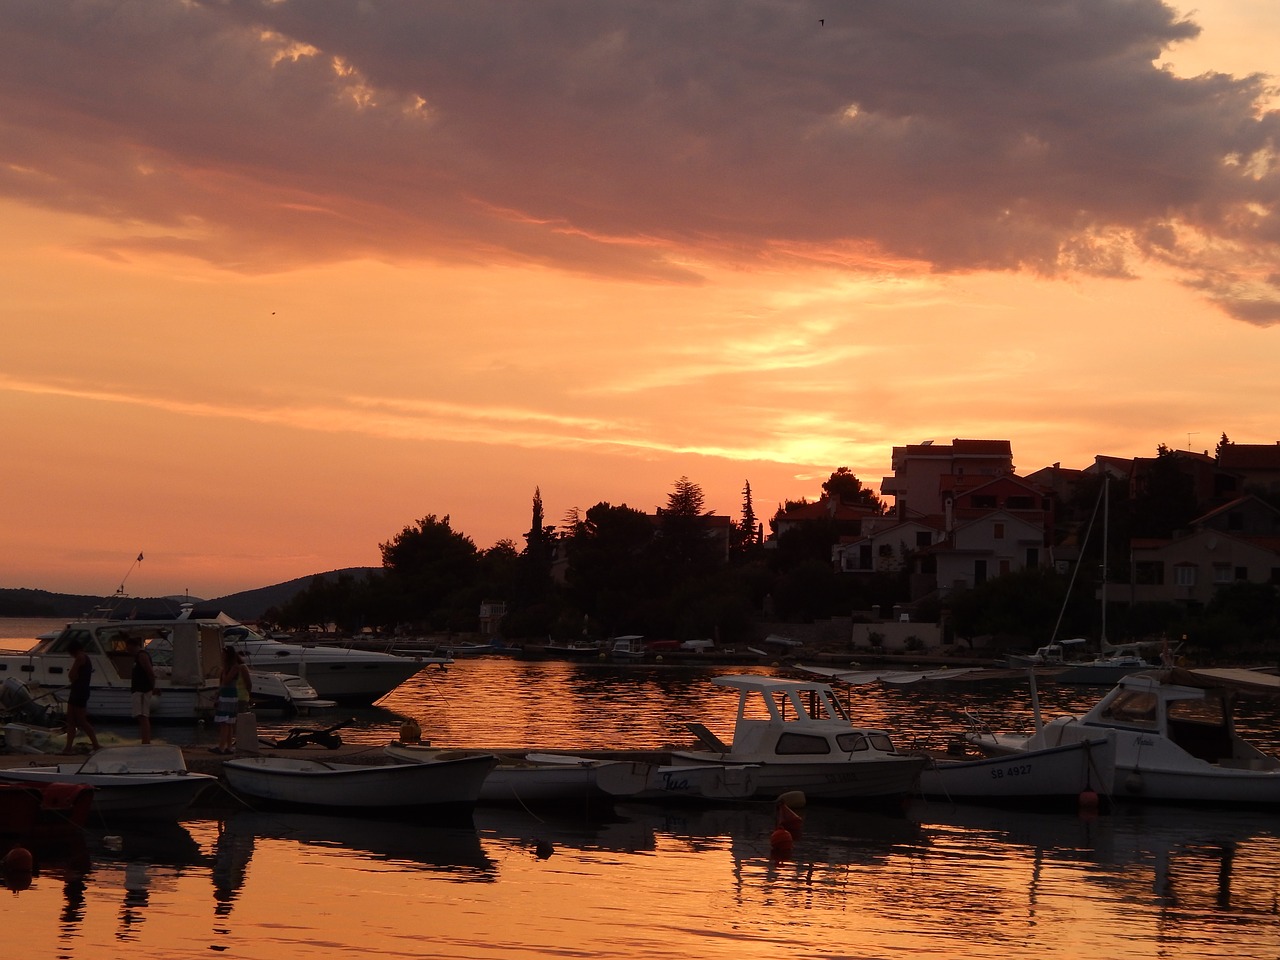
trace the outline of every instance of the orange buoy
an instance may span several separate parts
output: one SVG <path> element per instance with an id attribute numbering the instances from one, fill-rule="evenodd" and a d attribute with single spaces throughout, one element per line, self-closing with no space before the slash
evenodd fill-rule
<path id="1" fill-rule="evenodd" d="M 1099 798 L 1097 793 L 1091 789 L 1086 788 L 1078 797 L 1078 805 L 1081 810 L 1090 811 L 1096 810 L 1099 805 Z"/>
<path id="2" fill-rule="evenodd" d="M 794 838 L 791 832 L 784 828 L 778 826 L 771 835 L 770 842 L 771 846 L 775 852 L 790 850 L 794 843 Z"/>
<path id="3" fill-rule="evenodd" d="M 803 818 L 786 804 L 779 803 L 777 809 L 776 825 L 793 832 L 801 826 L 803 822 Z"/>

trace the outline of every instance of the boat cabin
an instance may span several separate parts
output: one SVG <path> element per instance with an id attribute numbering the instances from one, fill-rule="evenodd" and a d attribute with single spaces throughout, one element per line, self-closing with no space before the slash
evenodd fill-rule
<path id="1" fill-rule="evenodd" d="M 1264 754 L 1236 734 L 1234 720 L 1237 692 L 1228 684 L 1215 682 L 1211 677 L 1183 669 L 1133 674 L 1122 679 L 1082 720 L 1085 725 L 1132 731 L 1147 731 L 1166 738 L 1192 756 L 1213 764 L 1280 767 L 1280 762 Z"/>
<path id="2" fill-rule="evenodd" d="M 130 621 L 103 620 L 73 622 L 52 636 L 41 640 L 28 651 L 0 658 L 0 675 L 14 675 L 24 682 L 47 687 L 60 687 L 66 684 L 72 658 L 69 648 L 74 640 L 79 642 L 93 665 L 95 686 L 128 686 L 134 661 L 126 647 L 129 637 L 139 637 L 153 660 L 159 686 L 200 686 L 207 677 L 217 677 L 222 644 L 219 629 L 194 622 L 173 621 L 161 624 Z"/>
<path id="3" fill-rule="evenodd" d="M 713 678 L 712 683 L 738 690 L 739 699 L 731 751 L 734 756 L 742 758 L 799 759 L 870 752 L 897 753 L 887 732 L 855 727 L 832 688 L 821 682 L 787 680 L 761 676 L 725 676 Z"/>

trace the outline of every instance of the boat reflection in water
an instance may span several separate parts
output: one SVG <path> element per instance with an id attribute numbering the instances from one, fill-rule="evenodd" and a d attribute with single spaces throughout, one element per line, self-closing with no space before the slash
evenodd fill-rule
<path id="1" fill-rule="evenodd" d="M 126 934 L 129 960 L 159 960 L 214 950 L 239 956 L 323 960 L 340 955 L 496 960 L 543 955 L 611 958 L 694 957 L 721 960 L 768 957 L 909 956 L 919 960 L 1066 960 L 1080 956 L 1274 960 L 1280 953 L 1280 819 L 1268 814 L 1171 807 L 1117 808 L 1093 817 L 914 801 L 892 813 L 810 803 L 790 849 L 777 850 L 775 804 L 766 798 L 702 809 L 620 801 L 596 820 L 571 810 L 478 807 L 464 825 L 244 811 L 217 820 L 184 819 L 172 845 L 138 842 L 129 830 L 89 833 L 89 855 L 78 867 L 39 869 L 27 890 L 0 898 L 0 922 L 21 930 L 24 957 L 103 957 Z M 384 711 L 360 714 L 343 737 L 380 751 L 404 716 L 414 716 L 433 742 L 468 748 L 652 747 L 687 740 L 686 718 L 701 718 L 715 731 L 732 729 L 733 705 L 707 695 L 707 670 L 476 659 L 454 669 L 447 703 L 421 677 L 411 680 Z M 1012 724 L 1026 700 L 1024 683 L 875 690 L 857 694 L 857 714 L 867 723 L 893 732 L 941 729 L 955 709 L 992 711 Z M 1047 715 L 1084 709 L 1097 693 L 1052 687 L 1041 691 Z M 1275 742 L 1280 723 L 1259 706 L 1247 717 L 1250 728 Z M 509 694 L 510 710 L 458 710 L 456 702 L 480 703 L 497 688 Z"/>
<path id="2" fill-rule="evenodd" d="M 478 808 L 467 826 L 297 813 L 238 812 L 223 820 L 189 820 L 158 832 L 90 833 L 87 860 L 39 872 L 28 889 L 0 901 L 0 922 L 22 923 L 29 956 L 89 955 L 81 946 L 128 940 L 133 958 L 157 958 L 205 949 L 316 960 L 341 953 L 421 955 L 480 960 L 547 953 L 570 941 L 581 955 L 612 957 L 688 956 L 849 955 L 844 944 L 858 943 L 858 955 L 1021 960 L 1074 956 L 1148 956 L 1157 941 L 1164 956 L 1275 958 L 1280 940 L 1280 824 L 1267 815 L 1164 808 L 1121 809 L 1095 817 L 916 801 L 894 814 L 823 805 L 802 806 L 795 844 L 779 851 L 774 803 L 750 800 L 715 808 L 622 802 L 600 820 L 510 807 Z"/>
<path id="3" fill-rule="evenodd" d="M 269 840 L 295 843 L 307 848 L 322 848 L 349 861 L 357 861 L 363 869 L 375 869 L 374 865 L 384 863 L 403 869 L 446 874 L 461 880 L 493 880 L 494 864 L 485 853 L 474 826 L 439 825 L 338 815 L 293 812 L 285 813 L 259 813 L 246 811 L 234 815 L 221 825 L 221 838 L 230 838 L 251 851 L 256 840 Z"/>

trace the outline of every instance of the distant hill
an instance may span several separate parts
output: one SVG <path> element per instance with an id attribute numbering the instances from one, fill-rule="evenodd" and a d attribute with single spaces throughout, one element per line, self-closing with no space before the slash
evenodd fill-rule
<path id="1" fill-rule="evenodd" d="M 306 589 L 317 576 L 330 580 L 344 574 L 361 578 L 382 568 L 356 567 L 326 572 L 216 598 L 207 599 L 179 596 L 145 598 L 139 597 L 124 598 L 61 594 L 42 590 L 0 588 L 0 617 L 44 617 L 73 619 L 93 614 L 104 608 L 111 609 L 121 616 L 129 616 L 131 611 L 154 613 L 176 613 L 183 602 L 190 601 L 205 607 L 217 607 L 238 620 L 251 621 L 259 619 L 267 609 L 284 605 L 300 592 Z"/>
<path id="2" fill-rule="evenodd" d="M 354 567 L 313 575 L 205 601 L 201 605 L 205 607 L 218 607 L 237 620 L 250 621 L 259 619 L 265 611 L 273 607 L 281 607 L 309 586 L 317 576 L 328 580 L 335 580 L 341 575 L 349 575 L 361 580 L 371 573 L 382 571 L 380 567 Z"/>

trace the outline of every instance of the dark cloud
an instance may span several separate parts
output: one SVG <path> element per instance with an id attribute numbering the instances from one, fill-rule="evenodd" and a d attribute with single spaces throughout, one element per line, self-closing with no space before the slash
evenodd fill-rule
<path id="1" fill-rule="evenodd" d="M 1230 314 L 1257 325 L 1280 322 L 1277 113 L 1263 110 L 1267 79 L 1214 74 L 1182 79 L 1156 65 L 1163 50 L 1195 39 L 1199 29 L 1159 0 L 871 0 L 836 5 L 781 1 L 434 3 L 384 0 L 47 3 L 15 0 L 0 7 L 0 192 L 31 201 L 150 225 L 137 244 L 201 257 L 238 270 L 271 270 L 349 256 L 534 261 L 564 269 L 674 281 L 694 280 L 688 260 L 815 257 L 856 267 L 871 255 L 942 271 L 992 269 L 1127 276 L 1147 258 L 1171 265 Z"/>

